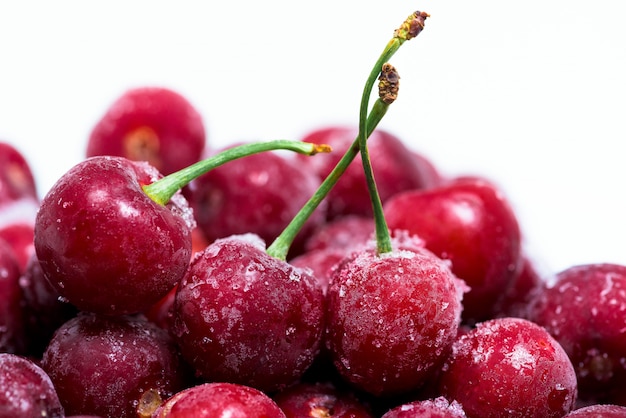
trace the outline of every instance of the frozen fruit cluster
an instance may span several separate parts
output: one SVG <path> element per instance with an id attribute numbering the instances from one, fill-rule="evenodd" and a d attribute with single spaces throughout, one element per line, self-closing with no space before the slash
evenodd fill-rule
<path id="1" fill-rule="evenodd" d="M 356 152 L 357 126 L 326 126 L 309 131 L 300 140 L 211 148 L 200 113 L 182 95 L 160 86 L 127 90 L 98 121 L 87 141 L 85 157 L 40 195 L 31 168 L 16 148 L 0 142 L 0 417 L 52 417 L 344 417 L 360 418 L 474 417 L 626 417 L 626 266 L 611 264 L 578 265 L 559 272 L 542 272 L 523 246 L 524 229 L 496 181 L 476 175 L 450 175 L 388 130 L 374 129 L 368 141 L 369 159 L 354 160 L 338 177 L 335 169 Z M 427 14 L 418 14 L 402 29 L 416 37 Z M 367 174 L 369 163 L 376 174 L 376 192 Z M 210 169 L 200 175 L 195 170 L 210 161 Z M 397 77 L 384 81 L 396 88 Z M 274 149 L 297 150 L 296 155 Z"/>

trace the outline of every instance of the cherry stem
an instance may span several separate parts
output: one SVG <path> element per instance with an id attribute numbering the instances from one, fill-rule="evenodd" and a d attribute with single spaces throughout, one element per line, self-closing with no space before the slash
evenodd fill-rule
<path id="1" fill-rule="evenodd" d="M 213 169 L 236 159 L 263 152 L 277 150 L 287 150 L 306 155 L 312 155 L 323 152 L 331 152 L 331 147 L 325 144 L 314 144 L 301 141 L 287 140 L 269 140 L 271 141 L 249 143 L 230 148 L 164 177 L 150 184 L 142 186 L 144 191 L 153 201 L 159 204 L 164 205 L 168 203 L 174 194 L 195 179 Z"/>
<path id="2" fill-rule="evenodd" d="M 363 166 L 374 214 L 377 249 L 378 254 L 392 252 L 391 236 L 383 212 L 382 203 L 377 188 L 366 143 L 367 139 L 365 135 L 367 123 L 367 114 L 371 92 L 377 78 L 381 81 L 379 95 L 383 98 L 393 101 L 397 92 L 397 73 L 387 62 L 407 40 L 414 38 L 423 30 L 425 19 L 430 16 L 424 12 L 416 11 L 410 15 L 394 33 L 393 37 L 388 43 L 373 67 L 367 80 L 362 94 L 359 118 L 359 134 L 357 139 L 361 152 Z M 388 71 L 393 70 L 395 79 L 390 81 L 395 89 L 390 97 L 388 90 L 383 91 L 383 87 L 388 88 L 390 80 L 385 78 L 385 65 Z"/>
<path id="3" fill-rule="evenodd" d="M 271 256 L 284 261 L 287 257 L 288 252 L 296 236 L 299 232 L 304 224 L 334 186 L 360 151 L 358 137 L 348 149 L 326 178 L 322 182 L 316 191 L 296 215 L 282 232 L 271 244 L 265 251 Z M 390 104 L 379 99 L 374 104 L 366 122 L 366 138 L 368 138 L 385 115 Z"/>

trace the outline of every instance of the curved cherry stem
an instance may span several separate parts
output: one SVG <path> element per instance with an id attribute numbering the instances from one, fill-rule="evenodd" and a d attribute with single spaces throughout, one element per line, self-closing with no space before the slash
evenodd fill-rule
<path id="1" fill-rule="evenodd" d="M 359 118 L 359 134 L 357 140 L 360 148 L 364 170 L 374 214 L 377 249 L 378 254 L 392 252 L 391 238 L 383 212 L 382 203 L 377 189 L 366 143 L 367 110 L 372 89 L 377 78 L 383 82 L 379 77 L 384 75 L 384 67 L 388 61 L 406 41 L 415 37 L 423 30 L 425 19 L 430 16 L 424 12 L 416 11 L 410 15 L 394 33 L 393 37 L 388 43 L 373 67 L 367 80 L 362 94 Z M 395 87 L 397 92 L 397 78 Z M 382 98 L 382 90 L 380 93 Z"/>
<path id="2" fill-rule="evenodd" d="M 301 229 L 303 225 L 331 190 L 359 152 L 359 146 L 358 139 L 355 140 L 334 168 L 324 180 L 314 194 L 305 204 L 283 231 L 271 244 L 267 249 L 267 253 L 272 256 L 281 260 L 286 260 L 288 252 L 296 236 Z M 389 104 L 379 99 L 375 102 L 366 122 L 366 138 L 369 137 L 386 113 Z"/>
<path id="3" fill-rule="evenodd" d="M 287 150 L 306 155 L 312 155 L 323 152 L 331 152 L 330 146 L 323 144 L 314 144 L 301 141 L 287 140 L 269 140 L 271 141 L 250 143 L 237 146 L 227 149 L 219 153 L 166 176 L 150 184 L 142 186 L 144 191 L 153 201 L 164 206 L 171 199 L 174 194 L 195 179 L 213 169 L 230 161 L 258 153 L 275 150 Z"/>

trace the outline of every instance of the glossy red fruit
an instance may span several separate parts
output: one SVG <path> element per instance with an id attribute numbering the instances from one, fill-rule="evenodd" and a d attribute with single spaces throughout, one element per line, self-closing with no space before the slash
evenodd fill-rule
<path id="1" fill-rule="evenodd" d="M 529 318 L 546 328 L 563 347 L 570 357 L 576 370 L 579 384 L 580 399 L 602 403 L 613 403 L 617 401 L 626 405 L 626 364 L 624 360 L 626 349 L 626 266 L 606 263 L 573 266 L 557 273 L 553 281 L 542 288 L 531 303 Z"/>
<path id="2" fill-rule="evenodd" d="M 36 253 L 45 274 L 61 295 L 81 310 L 109 314 L 126 314 L 144 311 L 165 296 L 180 279 L 187 269 L 191 253 L 191 230 L 193 219 L 184 197 L 178 192 L 166 206 L 158 205 L 146 195 L 141 187 L 159 178 L 159 173 L 145 162 L 134 162 L 124 158 L 101 156 L 88 159 L 76 165 L 58 180 L 42 201 L 36 220 L 34 241 Z"/>
<path id="3" fill-rule="evenodd" d="M 200 378 L 209 381 L 224 381 L 243 384 L 268 392 L 279 390 L 298 381 L 318 353 L 323 328 L 324 300 L 322 290 L 308 270 L 303 270 L 268 255 L 262 242 L 257 235 L 249 234 L 242 236 L 234 236 L 217 240 L 195 256 L 187 273 L 180 282 L 175 300 L 173 333 L 185 359 L 190 363 Z"/>
<path id="4" fill-rule="evenodd" d="M 170 398 L 154 413 L 153 418 L 184 418 L 215 417 L 250 418 L 286 418 L 285 415 L 272 399 L 264 393 L 256 389 L 243 385 L 219 382 L 206 383 L 191 387 L 181 391 Z"/>
<path id="5" fill-rule="evenodd" d="M 108 317 L 95 314 L 82 313 L 61 326 L 54 335 L 42 358 L 42 366 L 51 379 L 67 414 L 90 414 L 108 417 L 137 417 L 141 413 L 154 411 L 163 401 L 184 388 L 189 382 L 187 372 L 179 356 L 177 348 L 167 332 L 141 317 Z"/>
<path id="6" fill-rule="evenodd" d="M 147 161 L 165 175 L 175 172 L 200 160 L 205 147 L 206 135 L 204 123 L 201 115 L 189 101 L 179 93 L 165 87 L 141 87 L 128 90 L 112 103 L 100 120 L 95 125 L 88 139 L 86 157 L 102 155 L 120 156 L 137 161 Z"/>
<path id="7" fill-rule="evenodd" d="M 427 248 L 443 259 L 450 260 L 453 273 L 465 281 L 470 288 L 464 299 L 463 322 L 473 323 L 492 317 L 497 303 L 520 270 L 522 261 L 521 248 L 521 234 L 516 215 L 502 193 L 493 183 L 478 179 L 465 178 L 450 182 L 436 188 L 404 192 L 393 197 L 384 204 L 384 213 L 390 230 L 405 230 L 422 238 Z"/>
<path id="8" fill-rule="evenodd" d="M 0 239 L 0 352 L 5 352 L 19 354 L 24 354 L 26 347 L 26 335 L 24 326 L 25 324 L 22 309 L 22 296 L 19 284 L 20 270 L 16 256 L 8 244 Z"/>
<path id="9" fill-rule="evenodd" d="M 564 416 L 563 418 L 626 418 L 626 406 L 613 405 L 609 404 L 596 404 L 582 407 L 571 412 Z"/>
<path id="10" fill-rule="evenodd" d="M 313 172 L 307 171 L 297 164 L 294 159 L 275 152 L 264 152 L 235 160 L 214 169 L 191 182 L 186 194 L 194 211 L 194 217 L 205 238 L 209 242 L 232 235 L 250 233 L 258 234 L 268 245 L 274 241 L 319 187 L 320 181 Z M 303 243 L 313 229 L 325 221 L 325 205 L 321 205 L 309 218 L 296 238 L 289 254 L 294 255 L 302 252 Z M 319 158 L 315 156 L 306 158 Z"/>
<path id="11" fill-rule="evenodd" d="M 464 334 L 454 343 L 452 355 L 446 360 L 440 378 L 440 388 L 442 396 L 458 401 L 469 418 L 516 417 L 561 417 L 574 409 L 577 393 L 577 387 L 575 371 L 565 351 L 547 331 L 535 323 L 519 318 L 498 318 L 479 323 L 475 328 Z"/>
<path id="12" fill-rule="evenodd" d="M 445 397 L 438 397 L 433 399 L 409 402 L 395 407 L 384 414 L 380 418 L 465 418 L 466 415 L 461 405 L 455 401 L 450 402 Z"/>
<path id="13" fill-rule="evenodd" d="M 374 220 L 369 217 L 348 215 L 343 217 L 332 220 L 322 224 L 313 231 L 307 239 L 305 246 L 306 251 L 318 250 L 335 249 L 345 252 L 355 247 L 361 246 L 369 241 L 374 239 L 375 227 Z"/>
<path id="14" fill-rule="evenodd" d="M 42 368 L 29 359 L 9 353 L 0 353 L 0 416 L 8 418 L 29 418 L 38 417 L 61 418 L 66 417 L 52 382 Z"/>
<path id="15" fill-rule="evenodd" d="M 326 343 L 337 369 L 342 377 L 356 387 L 375 396 L 388 396 L 406 393 L 418 389 L 441 365 L 445 359 L 457 334 L 460 318 L 463 286 L 452 273 L 446 263 L 424 248 L 419 241 L 412 243 L 395 244 L 394 251 L 379 256 L 373 248 L 353 253 L 341 262 L 331 278 L 327 296 L 328 303 Z"/>
<path id="16" fill-rule="evenodd" d="M 0 206 L 13 201 L 24 199 L 29 199 L 35 201 L 39 201 L 36 183 L 28 162 L 19 150 L 13 146 L 4 142 L 0 142 Z"/>
<path id="17" fill-rule="evenodd" d="M 433 186 L 432 164 L 425 158 L 420 159 L 396 136 L 385 130 L 377 129 L 370 136 L 367 143 L 380 197 L 383 202 L 396 193 L 406 190 L 428 188 Z M 334 218 L 346 215 L 372 216 L 372 208 L 361 159 L 357 158 L 345 172 L 326 198 L 328 205 L 328 218 Z M 330 173 L 342 156 L 354 142 L 358 132 L 357 127 L 341 126 L 331 126 L 310 131 L 301 138 L 306 142 L 329 144 L 334 152 L 309 159 L 299 157 L 309 170 L 318 174 L 323 179 Z"/>
<path id="18" fill-rule="evenodd" d="M 355 395 L 348 391 L 341 390 L 329 383 L 300 383 L 285 390 L 275 395 L 273 399 L 285 414 L 287 418 L 374 418 L 373 414 Z"/>

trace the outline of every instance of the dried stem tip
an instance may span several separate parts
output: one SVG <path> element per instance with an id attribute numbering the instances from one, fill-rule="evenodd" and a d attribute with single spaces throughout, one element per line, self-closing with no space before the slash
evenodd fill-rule
<path id="1" fill-rule="evenodd" d="M 416 11 L 407 18 L 398 29 L 395 30 L 394 35 L 395 38 L 398 38 L 404 41 L 411 39 L 417 36 L 423 30 L 425 23 L 426 18 L 430 17 L 429 13 L 424 12 Z"/>
<path id="2" fill-rule="evenodd" d="M 379 97 L 384 103 L 389 104 L 393 103 L 397 97 L 399 89 L 399 81 L 400 77 L 394 66 L 389 63 L 385 63 L 382 67 L 381 73 L 378 79 Z"/>

